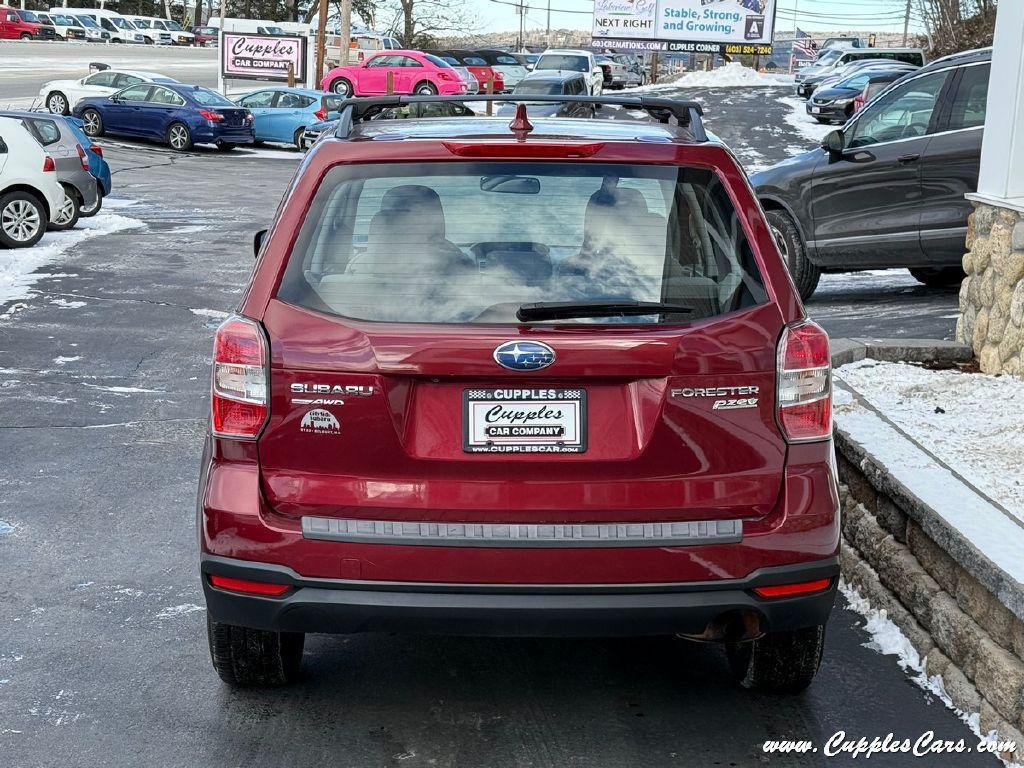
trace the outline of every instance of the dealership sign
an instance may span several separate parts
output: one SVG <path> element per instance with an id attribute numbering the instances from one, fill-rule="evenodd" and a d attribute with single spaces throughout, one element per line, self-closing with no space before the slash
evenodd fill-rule
<path id="1" fill-rule="evenodd" d="M 702 52 L 767 54 L 771 52 L 776 0 L 595 0 L 593 34 L 594 44 L 612 47 L 685 52 Z"/>
<path id="2" fill-rule="evenodd" d="M 221 74 L 224 79 L 236 79 L 278 81 L 288 81 L 290 70 L 295 82 L 301 83 L 306 80 L 306 37 L 298 35 L 278 35 L 223 32 L 220 40 Z"/>

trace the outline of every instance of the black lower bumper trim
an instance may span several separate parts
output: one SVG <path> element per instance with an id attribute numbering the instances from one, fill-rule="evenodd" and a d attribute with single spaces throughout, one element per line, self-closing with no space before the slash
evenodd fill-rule
<path id="1" fill-rule="evenodd" d="M 835 599 L 838 558 L 762 569 L 741 580 L 678 584 L 638 585 L 463 585 L 358 582 L 304 578 L 280 566 L 206 555 L 202 558 L 203 586 L 210 618 L 220 622 L 266 630 L 342 634 L 377 631 L 440 634 L 504 636 L 594 636 L 682 634 L 699 635 L 712 623 L 734 613 L 755 615 L 763 632 L 794 629 L 826 623 Z M 291 585 L 295 589 L 278 598 L 247 595 L 211 587 L 207 574 Z M 759 598 L 752 590 L 757 586 L 800 582 L 832 577 L 831 588 L 809 595 L 770 600 Z"/>

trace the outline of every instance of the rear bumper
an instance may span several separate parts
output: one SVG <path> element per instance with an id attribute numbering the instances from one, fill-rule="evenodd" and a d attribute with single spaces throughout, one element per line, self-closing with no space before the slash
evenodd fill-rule
<path id="1" fill-rule="evenodd" d="M 809 101 L 805 108 L 808 115 L 815 118 L 834 120 L 841 120 L 845 121 L 848 117 L 846 113 L 847 106 L 827 105 L 813 104 Z M 816 107 L 820 111 L 817 113 L 812 112 Z"/>
<path id="2" fill-rule="evenodd" d="M 699 635 L 737 615 L 756 618 L 758 632 L 789 630 L 826 623 L 834 602 L 839 568 L 837 556 L 813 562 L 758 569 L 744 579 L 675 584 L 583 585 L 464 585 L 362 581 L 304 578 L 287 567 L 204 554 L 200 562 L 209 616 L 216 621 L 264 630 L 329 633 L 389 632 L 505 636 L 589 636 L 682 634 Z M 293 589 L 281 597 L 262 597 L 231 592 L 210 586 L 209 574 L 288 585 Z M 831 578 L 830 588 L 807 595 L 776 599 L 762 599 L 752 591 L 756 587 L 796 583 Z"/>

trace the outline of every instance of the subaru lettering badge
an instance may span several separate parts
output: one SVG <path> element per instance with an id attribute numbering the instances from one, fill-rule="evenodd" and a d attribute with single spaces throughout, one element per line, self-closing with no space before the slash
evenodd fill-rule
<path id="1" fill-rule="evenodd" d="M 555 360 L 555 353 L 553 349 L 544 343 L 529 341 L 512 341 L 501 344 L 494 350 L 493 357 L 498 364 L 511 370 L 522 371 L 532 371 L 541 369 L 551 365 Z"/>

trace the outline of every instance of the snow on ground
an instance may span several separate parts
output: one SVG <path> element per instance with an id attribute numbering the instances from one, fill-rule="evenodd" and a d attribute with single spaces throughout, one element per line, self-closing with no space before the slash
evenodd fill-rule
<path id="1" fill-rule="evenodd" d="M 867 599 L 863 598 L 855 587 L 841 581 L 839 589 L 849 603 L 848 608 L 866 619 L 864 629 L 872 638 L 865 646 L 882 654 L 896 656 L 898 665 L 909 674 L 914 683 L 937 697 L 965 723 L 978 738 L 993 742 L 999 741 L 999 735 L 994 731 L 982 735 L 980 728 L 980 713 L 967 713 L 955 706 L 945 689 L 941 675 L 929 676 L 925 670 L 925 661 L 897 625 L 888 618 L 886 611 L 873 608 Z M 1021 764 L 1004 761 L 1005 768 L 1024 768 Z"/>
<path id="2" fill-rule="evenodd" d="M 785 118 L 786 122 L 798 131 L 800 135 L 816 145 L 820 144 L 821 139 L 837 127 L 827 124 L 821 124 L 806 113 L 805 101 L 794 96 L 786 96 L 778 99 L 780 103 L 787 105 L 790 109 Z"/>
<path id="3" fill-rule="evenodd" d="M 864 360 L 837 369 L 837 378 L 846 382 L 909 436 L 989 497 L 1024 522 L 1024 475 L 1020 471 L 1020 458 L 1024 453 L 1024 421 L 1013 404 L 1024 402 L 1024 380 L 1010 376 L 995 376 L 951 370 L 931 370 L 908 364 Z"/>
<path id="4" fill-rule="evenodd" d="M 637 91 L 655 91 L 677 88 L 682 86 L 689 87 L 777 87 L 793 84 L 793 77 L 789 75 L 765 74 L 736 62 L 731 62 L 721 67 L 707 71 L 699 70 L 684 73 L 676 78 L 662 81 L 655 85 L 643 86 L 628 90 Z"/>
<path id="5" fill-rule="evenodd" d="M 7 249 L 0 251 L 0 304 L 28 297 L 31 293 L 31 286 L 41 275 L 35 273 L 39 268 L 56 260 L 70 248 L 95 237 L 142 226 L 138 220 L 104 211 L 94 217 L 81 219 L 73 230 L 61 232 L 47 232 L 35 246 L 29 248 Z M 64 306 L 71 307 L 79 302 L 67 302 Z M 105 206 L 111 207 L 112 201 L 105 201 Z"/>

